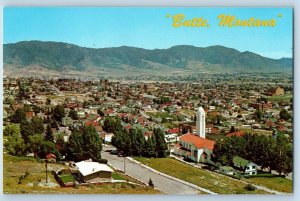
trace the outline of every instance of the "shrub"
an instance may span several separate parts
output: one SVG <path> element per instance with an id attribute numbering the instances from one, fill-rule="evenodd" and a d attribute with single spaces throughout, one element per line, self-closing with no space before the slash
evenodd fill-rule
<path id="1" fill-rule="evenodd" d="M 150 187 L 154 187 L 154 185 L 152 179 L 150 177 L 148 184 Z"/>
<path id="2" fill-rule="evenodd" d="M 99 159 L 98 162 L 103 164 L 107 164 L 108 160 L 106 159 Z"/>
<path id="3" fill-rule="evenodd" d="M 256 187 L 251 184 L 247 184 L 244 188 L 245 190 L 250 191 L 255 191 L 256 189 Z"/>

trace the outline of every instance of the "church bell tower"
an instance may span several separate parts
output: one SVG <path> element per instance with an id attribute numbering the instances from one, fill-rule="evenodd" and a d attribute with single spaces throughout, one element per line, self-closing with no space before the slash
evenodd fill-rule
<path id="1" fill-rule="evenodd" d="M 196 135 L 200 136 L 201 138 L 205 138 L 206 125 L 205 120 L 205 112 L 203 108 L 201 107 L 199 107 L 196 115 Z"/>

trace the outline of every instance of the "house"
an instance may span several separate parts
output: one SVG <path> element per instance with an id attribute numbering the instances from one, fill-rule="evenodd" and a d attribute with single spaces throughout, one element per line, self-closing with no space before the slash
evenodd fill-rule
<path id="1" fill-rule="evenodd" d="M 270 88 L 268 91 L 268 95 L 275 96 L 280 96 L 284 95 L 284 89 L 280 87 L 275 87 L 277 88 Z"/>
<path id="2" fill-rule="evenodd" d="M 234 167 L 233 169 L 231 166 L 221 166 L 219 169 L 220 172 L 224 174 L 230 175 L 234 175 L 235 173 Z"/>
<path id="3" fill-rule="evenodd" d="M 82 161 L 80 162 L 75 163 L 75 168 L 74 170 L 73 168 L 73 173 L 75 169 L 75 171 L 76 176 L 81 183 L 92 183 L 106 181 L 111 181 L 112 179 L 112 173 L 115 171 L 106 164 L 102 164 L 97 162 L 87 161 Z"/>
<path id="4" fill-rule="evenodd" d="M 214 141 L 205 138 L 206 125 L 205 122 L 205 113 L 204 109 L 201 107 L 197 110 L 196 133 L 187 133 L 179 137 L 179 143 L 175 145 L 174 153 L 177 155 L 183 156 L 184 158 L 189 159 L 195 162 L 209 163 L 214 164 L 211 160 L 211 156 L 215 143 Z"/>
<path id="5" fill-rule="evenodd" d="M 254 163 L 242 158 L 238 156 L 236 156 L 233 158 L 233 162 L 234 166 L 240 170 L 242 170 L 245 175 L 256 175 L 257 173 L 257 164 Z"/>
<path id="6" fill-rule="evenodd" d="M 46 154 L 46 158 L 47 162 L 52 163 L 56 163 L 56 156 L 54 154 L 50 153 L 47 155 Z"/>
<path id="7" fill-rule="evenodd" d="M 102 132 L 100 135 L 100 137 L 103 141 L 105 144 L 110 144 L 112 140 L 112 138 L 114 135 L 115 134 L 111 133 Z"/>
<path id="8" fill-rule="evenodd" d="M 166 134 L 165 136 L 165 140 L 169 147 L 170 152 L 174 152 L 174 147 L 175 145 L 179 140 L 178 134 L 174 133 L 170 134 Z"/>

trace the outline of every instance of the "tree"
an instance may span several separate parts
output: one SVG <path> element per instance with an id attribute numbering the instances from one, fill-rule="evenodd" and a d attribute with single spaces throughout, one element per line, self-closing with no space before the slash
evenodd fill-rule
<path id="1" fill-rule="evenodd" d="M 9 154 L 16 156 L 24 156 L 26 153 L 26 145 L 24 141 L 21 136 L 17 133 L 13 133 L 9 138 L 7 142 L 4 145 L 4 146 Z"/>
<path id="2" fill-rule="evenodd" d="M 282 109 L 279 114 L 281 119 L 287 120 L 291 118 L 291 116 L 288 112 L 287 110 L 283 109 Z"/>
<path id="3" fill-rule="evenodd" d="M 40 117 L 34 116 L 31 121 L 22 121 L 20 125 L 20 132 L 26 144 L 29 140 L 29 136 L 31 136 L 35 134 L 42 134 L 44 132 L 44 128 L 43 119 L 40 118 Z"/>
<path id="4" fill-rule="evenodd" d="M 73 130 L 71 136 L 70 134 L 69 140 L 67 146 L 67 151 L 66 149 L 68 159 L 78 161 L 86 159 L 88 159 L 88 157 L 84 156 L 84 143 L 82 135 L 82 134 L 83 133 L 78 130 Z"/>
<path id="5" fill-rule="evenodd" d="M 53 142 L 54 140 L 53 134 L 50 124 L 47 124 L 47 126 L 45 134 L 45 140 L 48 141 Z"/>
<path id="6" fill-rule="evenodd" d="M 74 120 L 78 120 L 79 118 L 77 111 L 76 112 L 73 108 L 71 111 L 70 109 L 69 116 L 69 117 L 73 119 Z"/>
<path id="7" fill-rule="evenodd" d="M 276 141 L 275 149 L 273 153 L 274 153 L 274 157 L 272 161 L 274 170 L 275 170 L 281 175 L 282 173 L 287 174 L 291 172 L 293 167 L 292 161 L 293 157 L 293 150 L 291 145 L 288 141 L 286 137 L 283 135 L 278 135 Z"/>
<path id="8" fill-rule="evenodd" d="M 64 140 L 64 138 L 62 134 L 58 134 L 56 137 L 56 143 L 55 141 L 56 148 L 61 155 L 65 155 L 66 153 L 66 144 Z"/>
<path id="9" fill-rule="evenodd" d="M 51 126 L 51 128 L 55 128 L 58 129 L 58 125 L 55 119 L 53 120 L 52 120 L 50 124 Z"/>
<path id="10" fill-rule="evenodd" d="M 155 140 L 155 150 L 157 154 L 157 157 L 164 157 L 166 156 L 166 152 L 168 148 L 167 147 L 166 141 L 165 140 L 163 131 L 160 129 L 154 129 L 153 133 Z"/>
<path id="11" fill-rule="evenodd" d="M 263 115 L 261 111 L 257 109 L 254 114 L 256 120 L 261 120 L 262 116 Z"/>
<path id="12" fill-rule="evenodd" d="M 29 137 L 29 147 L 36 157 L 43 158 L 45 158 L 47 154 L 52 153 L 59 157 L 59 155 L 55 147 L 55 144 L 52 142 L 48 141 L 44 141 L 44 139 L 42 135 L 40 134 L 36 134 Z"/>
<path id="13" fill-rule="evenodd" d="M 43 119 L 39 117 L 35 116 L 34 116 L 31 121 L 32 128 L 34 129 L 34 134 L 40 134 L 44 133 L 45 130 L 44 127 Z"/>
<path id="14" fill-rule="evenodd" d="M 18 108 L 15 113 L 11 116 L 11 121 L 14 123 L 21 123 L 21 122 L 26 120 L 26 114 L 23 108 Z"/>
<path id="15" fill-rule="evenodd" d="M 69 141 L 67 147 L 67 154 L 68 158 L 73 160 L 78 161 L 91 158 L 95 161 L 101 160 L 102 141 L 101 141 L 97 132 L 95 128 L 91 126 L 86 126 L 79 130 L 73 130 L 71 136 L 70 134 Z"/>
<path id="16" fill-rule="evenodd" d="M 232 133 L 236 131 L 235 127 L 233 126 L 231 126 L 230 133 Z"/>
<path id="17" fill-rule="evenodd" d="M 15 134 L 19 134 L 18 135 L 20 134 L 20 129 L 18 125 L 14 124 L 10 124 L 6 126 L 5 127 L 3 131 L 3 135 L 6 136 L 11 136 Z"/>
<path id="18" fill-rule="evenodd" d="M 148 184 L 150 187 L 154 187 L 153 181 L 152 181 L 150 177 Z"/>
<path id="19" fill-rule="evenodd" d="M 88 127 L 84 127 L 83 132 L 84 145 L 86 154 L 90 156 L 92 159 L 96 161 L 101 159 L 102 142 L 100 139 L 98 134 L 96 130 L 93 126 L 86 126 Z"/>
<path id="20" fill-rule="evenodd" d="M 61 122 L 62 118 L 66 117 L 65 116 L 65 110 L 63 105 L 59 105 L 55 106 L 55 107 L 53 111 L 53 116 L 56 121 Z"/>
<path id="21" fill-rule="evenodd" d="M 41 112 L 41 108 L 35 105 L 33 105 L 32 108 L 35 114 L 37 114 Z"/>
<path id="22" fill-rule="evenodd" d="M 48 98 L 46 100 L 46 105 L 51 105 L 51 100 L 52 99 Z"/>
<path id="23" fill-rule="evenodd" d="M 97 111 L 97 112 L 101 117 L 105 116 L 104 112 L 99 108 Z"/>
<path id="24" fill-rule="evenodd" d="M 145 144 L 145 151 L 144 156 L 149 157 L 157 157 L 158 154 L 156 152 L 156 145 L 155 147 L 156 143 L 155 138 L 152 136 L 148 137 L 148 138 Z"/>

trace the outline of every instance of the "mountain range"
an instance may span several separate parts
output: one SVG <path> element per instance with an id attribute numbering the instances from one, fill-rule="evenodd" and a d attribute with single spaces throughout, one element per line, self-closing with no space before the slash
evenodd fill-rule
<path id="1" fill-rule="evenodd" d="M 98 75 L 111 75 L 147 74 L 151 75 L 154 74 L 169 73 L 171 74 L 176 73 L 207 72 L 211 73 L 230 72 L 275 72 L 292 71 L 293 61 L 291 58 L 274 59 L 264 57 L 258 54 L 249 51 L 241 52 L 235 49 L 222 46 L 198 47 L 187 45 L 180 45 L 171 47 L 167 49 L 156 49 L 152 50 L 127 46 L 103 48 L 88 48 L 60 42 L 25 41 L 17 43 L 4 44 L 4 73 L 10 75 L 17 74 L 32 73 L 32 71 L 39 74 L 60 74 L 64 73 L 69 74 Z"/>

